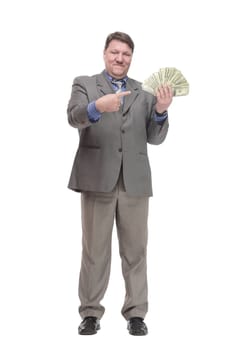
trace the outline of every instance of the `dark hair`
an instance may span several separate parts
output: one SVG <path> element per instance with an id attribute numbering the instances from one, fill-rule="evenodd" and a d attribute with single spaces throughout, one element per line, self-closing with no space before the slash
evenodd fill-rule
<path id="1" fill-rule="evenodd" d="M 105 51 L 107 49 L 109 45 L 112 40 L 118 40 L 125 43 L 131 48 L 132 52 L 134 51 L 134 43 L 130 36 L 128 34 L 121 32 L 116 32 L 109 34 L 105 42 L 105 46 L 104 47 Z"/>

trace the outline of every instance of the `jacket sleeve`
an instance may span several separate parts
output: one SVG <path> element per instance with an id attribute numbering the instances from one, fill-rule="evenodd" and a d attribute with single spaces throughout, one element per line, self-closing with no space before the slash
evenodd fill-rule
<path id="1" fill-rule="evenodd" d="M 147 122 L 147 142 L 150 144 L 154 145 L 158 145 L 162 143 L 165 139 L 167 135 L 169 126 L 168 118 L 161 122 L 156 121 L 154 117 L 155 112 L 156 98 L 151 95 L 147 93 L 146 96 L 149 100 L 149 105 L 150 117 L 148 121 Z"/>
<path id="2" fill-rule="evenodd" d="M 168 118 L 166 118 L 162 123 L 158 123 L 153 117 L 149 120 L 147 127 L 147 140 L 149 144 L 158 145 L 162 143 L 165 139 L 167 135 L 169 126 Z"/>
<path id="3" fill-rule="evenodd" d="M 73 82 L 71 96 L 68 105 L 67 111 L 68 117 L 68 121 L 71 126 L 80 130 L 89 126 L 92 125 L 88 117 L 87 111 L 87 107 L 89 102 L 88 99 L 88 95 L 84 84 L 81 77 L 77 77 L 79 78 L 75 78 Z"/>

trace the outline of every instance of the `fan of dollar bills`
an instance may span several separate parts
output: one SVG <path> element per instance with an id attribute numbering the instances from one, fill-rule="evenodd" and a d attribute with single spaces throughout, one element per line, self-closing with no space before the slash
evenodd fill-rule
<path id="1" fill-rule="evenodd" d="M 175 68 L 171 67 L 165 67 L 167 68 L 162 68 L 157 72 L 153 73 L 151 76 L 144 80 L 142 84 L 142 89 L 154 95 L 156 94 L 158 87 L 165 84 L 166 85 L 170 85 L 172 88 L 174 97 L 175 96 L 183 96 L 188 94 L 189 92 L 189 84 L 181 72 L 181 71 Z"/>

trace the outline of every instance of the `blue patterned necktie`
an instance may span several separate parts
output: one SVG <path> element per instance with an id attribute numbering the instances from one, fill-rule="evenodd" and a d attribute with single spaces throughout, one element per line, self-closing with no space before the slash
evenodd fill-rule
<path id="1" fill-rule="evenodd" d="M 114 79 L 112 80 L 112 84 L 114 84 L 117 88 L 116 93 L 118 93 L 122 91 L 122 86 L 124 85 L 124 81 L 123 80 L 119 80 Z"/>
<path id="2" fill-rule="evenodd" d="M 114 84 L 117 88 L 116 93 L 118 93 L 124 90 L 121 88 L 125 86 L 125 82 L 124 80 L 120 80 L 112 79 L 112 84 Z M 121 104 L 123 104 L 123 97 L 121 97 Z"/>

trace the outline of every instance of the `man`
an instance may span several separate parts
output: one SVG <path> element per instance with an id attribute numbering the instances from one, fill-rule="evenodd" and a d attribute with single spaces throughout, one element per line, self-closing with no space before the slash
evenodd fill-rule
<path id="1" fill-rule="evenodd" d="M 111 256 L 111 241 L 113 225 L 115 219 L 118 236 L 120 254 L 122 261 L 122 270 L 125 283 L 126 295 L 122 310 L 122 314 L 127 321 L 127 327 L 131 335 L 146 335 L 148 331 L 144 319 L 148 309 L 147 290 L 147 276 L 146 263 L 148 204 L 149 198 L 152 194 L 151 174 L 147 151 L 147 142 L 156 145 L 161 144 L 167 135 L 168 127 L 168 117 L 167 110 L 172 101 L 172 92 L 170 87 L 166 86 L 160 88 L 156 97 L 142 90 L 141 83 L 126 76 L 131 63 L 134 47 L 134 43 L 128 34 L 116 32 L 109 35 L 106 39 L 103 56 L 106 68 L 99 74 L 92 76 L 81 76 L 75 79 L 73 83 L 72 92 L 68 107 L 68 120 L 71 126 L 78 128 L 80 137 L 78 150 L 74 162 L 69 183 L 69 188 L 75 191 L 81 192 L 81 201 L 83 241 L 82 259 L 79 284 L 79 295 L 81 303 L 79 310 L 82 320 L 78 330 L 80 335 L 95 334 L 100 328 L 100 321 L 105 309 L 100 303 L 104 296 L 109 280 Z"/>

